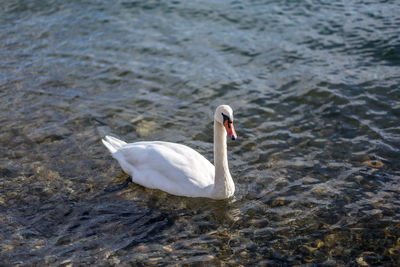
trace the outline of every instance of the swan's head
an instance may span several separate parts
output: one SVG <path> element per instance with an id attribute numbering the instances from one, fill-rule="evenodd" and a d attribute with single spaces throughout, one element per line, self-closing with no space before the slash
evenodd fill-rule
<path id="1" fill-rule="evenodd" d="M 231 107 L 227 105 L 221 105 L 219 106 L 218 106 L 214 115 L 214 120 L 220 123 L 224 126 L 229 137 L 234 141 L 237 137 L 233 124 L 233 111 Z"/>

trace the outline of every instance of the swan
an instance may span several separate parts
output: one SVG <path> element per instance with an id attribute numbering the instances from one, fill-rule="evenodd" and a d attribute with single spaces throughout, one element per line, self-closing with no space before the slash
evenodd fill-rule
<path id="1" fill-rule="evenodd" d="M 182 144 L 159 141 L 143 141 L 132 143 L 128 143 L 110 136 L 106 136 L 102 141 L 111 154 L 119 163 L 122 169 L 131 176 L 133 182 L 152 189 L 158 189 L 173 195 L 189 197 L 201 197 L 215 199 L 225 199 L 234 195 L 235 187 L 228 166 L 226 137 L 227 135 L 234 141 L 237 137 L 233 124 L 233 112 L 231 107 L 227 105 L 221 105 L 216 108 L 214 116 L 214 165 L 198 152 L 191 148 Z"/>

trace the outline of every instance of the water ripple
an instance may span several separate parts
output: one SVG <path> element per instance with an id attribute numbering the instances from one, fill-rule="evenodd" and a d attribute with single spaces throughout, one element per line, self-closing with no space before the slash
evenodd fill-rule
<path id="1" fill-rule="evenodd" d="M 4 3 L 0 12 L 0 96 L 1 100 L 0 165 L 0 259 L 4 265 L 150 265 L 199 264 L 222 265 L 298 265 L 302 264 L 351 265 L 394 265 L 400 261 L 399 138 L 400 95 L 399 90 L 399 5 L 394 1 L 306 2 L 252 1 L 247 3 L 236 1 L 175 1 L 168 3 L 157 1 L 71 2 L 20 0 Z M 234 198 L 227 201 L 180 198 L 133 184 L 100 144 L 101 136 L 111 133 L 129 141 L 157 139 L 183 143 L 194 148 L 212 160 L 212 111 L 220 103 L 229 103 L 234 109 L 239 142 L 229 142 L 229 160 L 237 190 Z"/>

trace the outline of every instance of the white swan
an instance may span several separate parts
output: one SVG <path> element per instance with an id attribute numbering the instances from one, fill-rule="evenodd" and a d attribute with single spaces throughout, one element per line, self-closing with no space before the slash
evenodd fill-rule
<path id="1" fill-rule="evenodd" d="M 203 197 L 215 199 L 223 199 L 231 197 L 234 193 L 235 187 L 229 170 L 227 156 L 226 135 L 228 134 L 234 141 L 237 137 L 233 124 L 233 112 L 230 106 L 226 105 L 218 106 L 214 115 L 214 161 L 215 167 L 202 155 L 191 148 L 180 144 L 167 142 L 155 141 L 149 142 L 145 141 L 128 144 L 125 142 L 110 136 L 106 136 L 102 141 L 111 153 L 114 158 L 119 162 L 123 170 L 132 177 L 132 181 L 146 187 L 154 189 L 159 189 L 174 195 L 192 197 Z"/>

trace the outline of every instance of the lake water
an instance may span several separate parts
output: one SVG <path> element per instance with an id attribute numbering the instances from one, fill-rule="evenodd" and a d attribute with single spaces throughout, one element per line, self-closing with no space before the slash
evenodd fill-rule
<path id="1" fill-rule="evenodd" d="M 75 266 L 86 265 L 173 265 L 177 264 L 242 265 L 291 265 L 312 263 L 330 265 L 397 265 L 400 258 L 400 1 L 63 1 L 55 0 L 39 1 L 0 1 L 0 265 Z M 222 201 L 177 197 L 133 184 L 101 143 L 103 135 L 112 134 L 130 142 L 141 140 L 161 140 L 182 143 L 195 149 L 212 161 L 212 113 L 216 106 L 223 103 L 233 106 L 238 140 L 228 142 L 229 165 L 237 190 L 233 199 Z"/>

